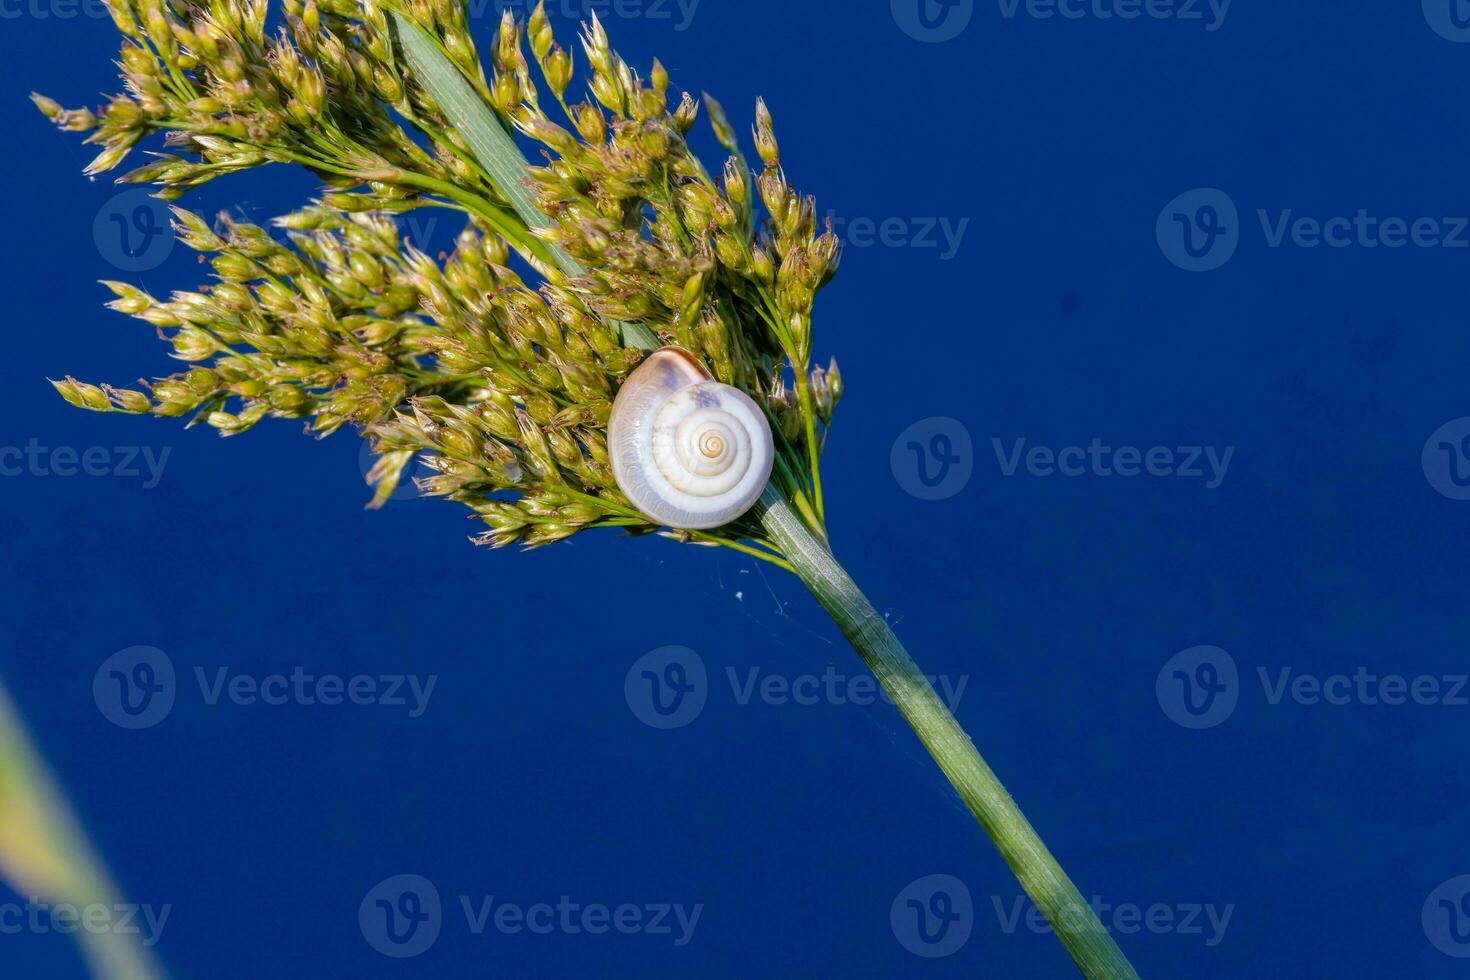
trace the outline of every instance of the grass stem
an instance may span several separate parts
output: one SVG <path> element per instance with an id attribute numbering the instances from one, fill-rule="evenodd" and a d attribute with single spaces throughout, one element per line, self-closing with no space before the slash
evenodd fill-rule
<path id="1" fill-rule="evenodd" d="M 1138 980 L 1138 975 L 954 717 L 884 620 L 827 548 L 774 490 L 768 490 L 761 503 L 761 522 L 799 576 L 831 616 L 891 698 L 1002 855 L 1036 906 L 1041 910 L 1084 977 L 1094 980 Z"/>

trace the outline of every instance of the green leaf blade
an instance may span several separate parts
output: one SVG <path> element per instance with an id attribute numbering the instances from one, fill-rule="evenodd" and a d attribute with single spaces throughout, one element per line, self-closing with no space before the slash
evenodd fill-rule
<path id="1" fill-rule="evenodd" d="M 474 154 L 477 160 L 529 229 L 549 228 L 553 223 L 539 208 L 525 181 L 530 164 L 493 108 L 487 104 L 429 34 L 402 14 L 390 10 L 390 16 L 405 57 L 417 80 L 429 93 Z M 651 350 L 661 346 L 655 334 L 642 324 L 617 323 L 625 345 Z M 550 250 L 560 268 L 568 275 L 580 275 L 585 269 L 562 250 L 553 246 Z"/>

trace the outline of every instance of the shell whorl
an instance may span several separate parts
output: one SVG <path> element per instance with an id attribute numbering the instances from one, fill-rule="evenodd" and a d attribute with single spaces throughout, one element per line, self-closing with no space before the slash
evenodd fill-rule
<path id="1" fill-rule="evenodd" d="M 627 377 L 614 402 L 607 432 L 614 476 L 620 489 L 641 513 L 658 523 L 675 529 L 700 530 L 723 526 L 745 513 L 756 501 L 769 480 L 775 455 L 769 423 L 759 406 L 745 392 L 713 380 L 703 366 L 685 350 L 670 347 L 655 352 Z"/>

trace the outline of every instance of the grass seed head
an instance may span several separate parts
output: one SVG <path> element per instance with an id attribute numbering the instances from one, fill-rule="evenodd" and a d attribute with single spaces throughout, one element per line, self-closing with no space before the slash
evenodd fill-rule
<path id="1" fill-rule="evenodd" d="M 669 105 L 670 74 L 658 61 L 642 76 L 619 57 L 595 14 L 581 32 L 588 100 L 568 106 L 575 68 L 540 4 L 524 23 L 505 13 L 481 63 L 464 0 L 405 0 L 397 9 L 435 38 L 477 92 L 545 156 L 526 176 L 548 226 L 528 228 L 429 93 L 409 73 L 383 8 L 374 0 L 283 0 L 280 33 L 268 37 L 266 0 L 219 0 L 206 8 L 151 0 L 107 0 L 121 39 L 123 93 L 95 112 L 32 96 L 46 118 L 102 147 L 87 173 L 112 171 L 147 139 L 159 137 L 168 151 L 122 177 L 172 201 L 219 177 L 271 165 L 302 166 L 325 184 L 320 199 L 266 227 L 174 209 L 178 240 L 205 256 L 214 281 L 163 302 L 130 285 L 110 281 L 111 309 L 149 324 L 190 367 L 136 389 L 52 381 L 62 398 L 80 408 L 191 419 L 234 437 L 267 418 L 303 419 L 317 436 L 352 426 L 374 445 L 370 507 L 384 506 L 420 458 L 430 473 L 416 481 L 423 492 L 457 500 L 488 526 L 481 544 L 538 547 L 597 526 L 657 530 L 631 508 L 613 480 L 606 444 L 607 419 L 619 385 L 644 354 L 619 342 L 619 322 L 636 322 L 691 351 L 718 379 L 743 388 L 765 408 L 781 438 L 780 489 L 794 498 L 810 495 L 823 432 L 843 391 L 835 361 L 826 369 L 810 365 L 812 304 L 839 264 L 836 236 L 816 233 L 815 204 L 788 186 L 770 111 L 758 101 L 752 134 L 763 172 L 752 174 L 723 105 L 704 96 L 714 135 L 731 155 L 713 180 L 687 143 L 700 103 L 686 91 Z M 468 222 L 448 254 L 429 255 L 401 235 L 398 216 L 427 208 L 452 209 Z M 747 522 L 715 533 L 677 535 L 699 543 L 727 543 L 759 533 Z M 565 270 L 548 260 L 554 245 L 579 265 Z"/>

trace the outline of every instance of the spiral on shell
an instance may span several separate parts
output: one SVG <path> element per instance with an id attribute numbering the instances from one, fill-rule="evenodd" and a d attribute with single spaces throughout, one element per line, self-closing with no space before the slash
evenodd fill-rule
<path id="1" fill-rule="evenodd" d="M 773 437 L 766 416 L 753 399 L 738 389 L 714 380 L 700 362 L 683 349 L 670 347 L 655 352 L 627 377 L 614 402 L 608 428 L 609 449 L 616 484 L 640 512 L 658 524 L 677 529 L 702 530 L 726 525 L 750 510 L 769 481 L 774 459 Z"/>

